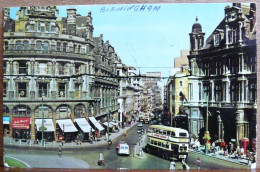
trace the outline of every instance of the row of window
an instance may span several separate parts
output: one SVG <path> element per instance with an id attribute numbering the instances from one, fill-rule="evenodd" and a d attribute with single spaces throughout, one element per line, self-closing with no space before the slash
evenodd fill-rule
<path id="1" fill-rule="evenodd" d="M 225 73 L 230 72 L 231 74 L 235 74 L 239 72 L 239 59 L 237 58 L 233 58 L 223 61 L 210 61 L 202 63 L 199 64 L 199 68 L 201 68 L 200 73 L 200 75 L 210 76 L 211 75 L 221 75 Z M 241 64 L 241 71 L 243 67 L 243 70 L 252 72 L 256 72 L 257 67 L 256 58 L 254 57 L 246 57 L 245 55 L 243 66 Z"/>
<path id="2" fill-rule="evenodd" d="M 34 113 L 35 118 L 42 118 L 42 113 L 44 114 L 43 117 L 44 118 L 53 118 L 52 109 L 48 106 L 39 106 L 35 111 L 35 115 Z M 13 116 L 20 117 L 30 117 L 31 115 L 31 110 L 28 106 L 22 105 L 18 105 L 20 106 L 15 107 L 13 111 Z M 56 111 L 56 119 L 69 118 L 71 118 L 71 109 L 66 105 L 61 105 Z M 84 105 L 80 104 L 74 108 L 74 114 L 76 118 L 83 117 L 85 117 L 86 111 L 86 109 Z M 9 116 L 9 114 L 10 112 L 8 107 L 4 106 L 4 112 L 5 116 Z M 90 113 L 90 109 L 89 107 L 89 111 Z"/>
<path id="3" fill-rule="evenodd" d="M 60 29 L 59 28 L 56 24 L 55 22 L 45 21 L 38 21 L 30 20 L 32 21 L 28 21 L 30 22 L 26 24 L 25 29 L 28 32 L 47 32 L 58 33 Z"/>
<path id="4" fill-rule="evenodd" d="M 18 40 L 20 41 L 16 41 L 16 44 L 9 44 L 8 41 L 5 41 L 4 44 L 4 49 L 7 50 L 40 50 L 47 51 L 49 50 L 61 52 L 66 52 L 82 54 L 86 53 L 86 49 L 83 49 L 81 45 L 74 44 L 73 46 L 68 46 L 68 43 L 63 43 L 57 42 L 57 44 L 55 45 L 53 44 L 49 45 L 51 44 L 47 41 L 37 41 L 36 44 L 29 44 L 29 41 L 26 40 L 22 42 L 22 41 Z"/>
<path id="5" fill-rule="evenodd" d="M 246 82 L 242 83 L 243 82 L 231 82 L 229 89 L 230 99 L 230 101 L 245 101 L 254 102 L 257 98 L 257 84 L 253 83 L 246 84 Z M 215 83 L 213 93 L 215 102 L 216 101 L 228 101 L 227 99 L 227 95 L 226 90 L 227 92 L 227 87 L 226 82 L 222 82 L 224 83 Z M 207 101 L 207 96 L 211 101 L 212 99 L 212 91 L 211 87 L 213 87 L 209 84 L 203 84 L 203 89 L 201 83 L 199 83 L 199 101 L 203 101 L 201 100 Z M 193 100 L 193 84 L 189 82 L 189 96 L 190 100 Z"/>
<path id="6" fill-rule="evenodd" d="M 41 75 L 47 74 L 51 74 L 51 64 L 49 63 L 44 63 L 38 62 L 35 67 L 36 69 L 36 73 L 39 74 L 43 74 Z M 66 75 L 72 73 L 72 72 L 73 71 L 69 72 L 71 69 L 67 66 L 65 66 L 69 63 L 58 63 L 56 70 L 58 70 L 58 74 L 61 75 Z M 28 75 L 28 67 L 27 62 L 23 61 L 19 61 L 21 62 L 18 62 L 18 74 Z M 80 74 L 80 69 L 81 65 L 79 64 L 75 64 L 75 74 Z M 6 74 L 7 70 L 6 72 L 7 63 L 5 61 L 3 65 L 4 74 Z M 90 72 L 89 70 L 88 72 Z"/>
<path id="7" fill-rule="evenodd" d="M 164 142 L 156 141 L 151 139 L 150 144 L 157 146 L 158 146 L 169 149 L 169 144 Z"/>
<path id="8" fill-rule="evenodd" d="M 27 92 L 28 83 L 17 83 L 17 97 L 20 98 L 24 98 L 28 97 L 28 90 Z M 47 83 L 40 83 L 42 82 L 38 83 L 38 97 L 43 97 L 48 98 L 49 96 L 48 89 L 49 91 L 49 84 Z M 67 84 L 65 83 L 58 83 L 58 97 L 63 98 L 67 97 Z M 77 98 L 81 98 L 82 94 L 82 85 L 79 83 L 75 83 L 74 86 L 75 90 L 74 97 Z M 7 95 L 7 84 L 5 81 L 3 84 L 3 97 L 6 97 Z M 103 98 L 103 105 L 105 105 L 109 103 L 108 99 L 104 100 Z M 105 93 L 104 95 L 105 92 L 109 93 L 107 91 L 103 91 L 103 97 L 105 97 Z M 111 99 L 112 104 L 115 104 L 115 100 L 113 100 Z M 111 96 L 115 97 L 115 93 L 114 96 L 111 93 Z"/>

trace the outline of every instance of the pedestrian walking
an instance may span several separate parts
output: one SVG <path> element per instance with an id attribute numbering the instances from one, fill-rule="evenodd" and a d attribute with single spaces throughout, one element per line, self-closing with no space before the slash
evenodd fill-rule
<path id="1" fill-rule="evenodd" d="M 104 157 L 102 153 L 100 152 L 99 156 L 98 165 L 105 165 L 104 162 Z"/>
<path id="2" fill-rule="evenodd" d="M 170 164 L 170 168 L 168 169 L 172 170 L 175 170 L 176 169 L 176 165 L 174 161 L 173 160 Z"/>
<path id="3" fill-rule="evenodd" d="M 95 135 L 95 131 L 92 132 L 93 137 L 93 141 L 97 140 L 96 139 Z"/>

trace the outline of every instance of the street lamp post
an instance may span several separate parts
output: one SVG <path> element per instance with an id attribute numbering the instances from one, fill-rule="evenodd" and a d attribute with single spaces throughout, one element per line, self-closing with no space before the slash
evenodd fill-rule
<path id="1" fill-rule="evenodd" d="M 208 113 L 209 115 L 208 106 L 209 96 L 207 96 L 207 100 L 206 115 L 206 129 L 204 137 L 205 142 L 206 140 L 205 147 L 205 153 L 208 154 L 208 143 L 210 139 L 210 137 L 208 129 Z"/>
<path id="2" fill-rule="evenodd" d="M 43 105 L 43 99 L 44 95 L 43 86 L 42 89 L 42 127 L 41 125 L 42 131 L 42 146 L 44 146 L 44 118 Z"/>
<path id="3" fill-rule="evenodd" d="M 109 103 L 108 108 L 108 117 L 107 122 L 108 120 L 107 131 L 108 135 L 107 139 L 108 143 L 108 149 L 109 149 L 111 142 L 110 144 L 109 133 L 109 126 L 110 112 L 110 97 L 108 97 L 108 105 Z"/>

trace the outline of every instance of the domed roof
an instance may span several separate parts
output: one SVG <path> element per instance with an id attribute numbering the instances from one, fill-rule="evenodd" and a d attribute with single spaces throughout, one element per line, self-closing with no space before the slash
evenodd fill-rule
<path id="1" fill-rule="evenodd" d="M 196 18 L 196 23 L 193 24 L 192 28 L 192 32 L 202 32 L 202 28 L 200 24 L 200 23 L 197 22 L 198 20 L 197 16 Z"/>

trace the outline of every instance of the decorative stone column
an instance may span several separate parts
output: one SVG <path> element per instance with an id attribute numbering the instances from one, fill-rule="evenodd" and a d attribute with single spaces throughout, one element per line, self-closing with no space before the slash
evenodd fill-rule
<path id="1" fill-rule="evenodd" d="M 56 129 L 57 131 L 56 126 L 56 113 L 55 109 L 57 108 L 55 108 L 52 113 L 53 118 L 54 132 L 54 137 L 55 141 L 58 141 L 57 134 Z"/>
<path id="2" fill-rule="evenodd" d="M 74 99 L 75 95 L 75 91 L 74 86 L 73 78 L 70 78 L 68 91 L 69 93 L 69 97 L 72 99 Z"/>
<path id="3" fill-rule="evenodd" d="M 35 140 L 35 133 L 36 135 L 35 128 L 35 112 L 33 109 L 31 112 L 31 140 L 35 141 L 33 140 Z"/>
<path id="4" fill-rule="evenodd" d="M 237 113 L 236 120 L 236 139 L 238 143 L 243 137 L 248 137 L 249 133 L 248 122 L 245 121 L 245 117 L 244 110 L 237 110 L 236 115 Z"/>
<path id="5" fill-rule="evenodd" d="M 75 107 L 71 107 L 71 119 L 73 123 L 75 118 L 74 108 Z"/>
<path id="6" fill-rule="evenodd" d="M 217 119 L 218 125 L 218 140 L 222 142 L 223 140 L 224 142 L 224 131 L 223 120 L 222 122 L 221 117 L 219 114 Z"/>
<path id="7" fill-rule="evenodd" d="M 13 129 L 11 125 L 13 120 L 13 107 L 10 107 L 9 112 L 10 110 L 9 115 L 10 121 L 9 130 L 10 128 L 9 134 L 10 132 L 9 137 L 12 138 L 13 133 Z"/>

